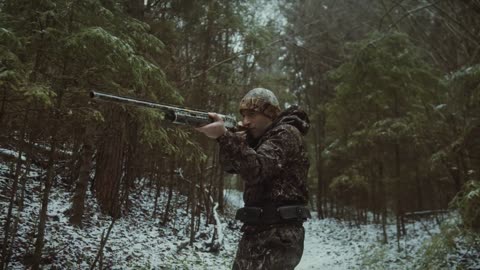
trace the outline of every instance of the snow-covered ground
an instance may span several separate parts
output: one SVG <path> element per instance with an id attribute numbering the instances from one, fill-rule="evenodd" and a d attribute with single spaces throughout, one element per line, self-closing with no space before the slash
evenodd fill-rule
<path id="1" fill-rule="evenodd" d="M 13 158 L 18 158 L 19 153 L 15 151 L 3 148 L 0 148 L 0 154 L 1 154 L 12 157 Z M 21 158 L 24 162 L 26 159 L 25 154 L 24 156 L 23 154 Z"/>
<path id="2" fill-rule="evenodd" d="M 406 269 L 412 262 L 412 260 L 418 252 L 424 241 L 430 238 L 426 230 L 433 234 L 439 232 L 438 226 L 433 222 L 423 222 L 427 229 L 423 228 L 419 222 L 413 223 L 407 225 L 407 236 L 400 239 L 400 251 L 396 241 L 396 226 L 393 224 L 387 226 L 387 234 L 389 238 L 389 243 L 385 245 L 381 244 L 382 238 L 382 231 L 381 226 L 372 224 L 356 226 L 350 225 L 346 222 L 342 222 L 332 219 L 322 219 L 324 220 L 313 219 L 305 224 L 306 234 L 304 254 L 300 263 L 296 269 L 300 270 L 315 269 L 330 269 L 335 270 L 358 269 L 363 269 L 367 268 L 367 264 L 364 260 L 370 257 L 376 257 L 378 252 L 384 252 L 381 263 L 384 267 L 379 269 Z"/>
<path id="3" fill-rule="evenodd" d="M 206 269 L 223 270 L 230 269 L 240 235 L 240 223 L 232 221 L 231 210 L 230 215 L 222 217 L 224 232 L 224 246 L 218 253 L 209 252 L 208 244 L 214 229 L 212 225 L 206 225 L 204 216 L 200 221 L 200 231 L 193 246 L 183 246 L 188 240 L 189 218 L 185 210 L 186 206 L 185 197 L 175 193 L 173 205 L 174 209 L 170 214 L 173 218 L 165 225 L 161 224 L 163 209 L 159 209 L 159 215 L 153 219 L 154 192 L 133 193 L 132 198 L 133 205 L 129 214 L 115 222 L 104 251 L 103 266 L 108 269 Z M 407 225 L 407 236 L 400 239 L 399 248 L 396 239 L 394 224 L 388 226 L 387 231 L 389 238 L 388 244 L 381 245 L 382 229 L 377 225 L 350 226 L 348 223 L 330 219 L 319 220 L 315 218 L 305 223 L 306 233 L 304 254 L 297 270 L 322 269 L 414 269 L 413 264 L 421 249 L 423 242 L 440 231 L 434 221 L 418 221 Z M 70 225 L 66 213 L 71 204 L 72 194 L 58 183 L 52 190 L 49 203 L 44 256 L 46 263 L 43 269 L 87 269 L 94 259 L 98 250 L 101 235 L 109 226 L 111 219 L 101 214 L 92 194 L 88 193 L 85 221 L 83 228 L 77 228 Z M 26 207 L 20 214 L 20 227 L 14 246 L 14 253 L 8 269 L 25 269 L 23 262 L 26 254 L 33 253 L 33 245 L 40 207 L 41 174 L 37 171 L 32 173 L 27 182 Z M 4 235 L 3 229 L 8 205 L 7 194 L 12 181 L 7 177 L 3 176 L 9 169 L 0 163 L 0 190 L 3 199 L 0 200 L 0 238 Z M 229 209 L 234 209 L 243 205 L 240 192 L 233 190 L 225 190 L 225 202 L 230 205 Z M 166 196 L 162 196 L 157 204 L 161 207 L 166 204 Z"/>
<path id="4" fill-rule="evenodd" d="M 206 225 L 205 216 L 200 219 L 200 230 L 197 234 L 197 239 L 192 246 L 183 246 L 189 239 L 189 217 L 186 212 L 186 197 L 174 193 L 173 208 L 168 225 L 162 225 L 163 211 L 162 207 L 166 202 L 166 195 L 162 194 L 158 202 L 159 208 L 157 217 L 152 218 L 154 203 L 154 191 L 131 195 L 133 211 L 116 221 L 104 250 L 103 266 L 112 269 L 229 269 L 236 250 L 236 244 L 240 235 L 240 223 L 230 222 L 230 218 L 222 217 L 224 232 L 224 248 L 216 254 L 208 251 L 214 225 Z M 111 218 L 101 214 L 98 205 L 89 191 L 87 195 L 87 204 L 83 229 L 69 225 L 67 213 L 71 205 L 72 194 L 58 183 L 51 191 L 48 209 L 48 215 L 43 256 L 48 263 L 45 269 L 87 269 L 96 256 L 102 234 L 110 226 Z M 39 178 L 39 172 L 35 169 L 28 178 L 25 199 L 25 207 L 20 214 L 20 227 L 14 244 L 12 260 L 8 269 L 26 269 L 22 262 L 32 256 L 24 256 L 34 252 L 33 244 L 39 216 L 42 184 Z M 0 202 L 0 237 L 4 236 L 3 225 L 7 216 L 8 204 L 8 196 L 12 181 L 5 175 L 10 171 L 8 167 L 0 163 L 0 191 L 2 192 Z M 14 208 L 13 216 L 17 215 L 17 208 Z"/>

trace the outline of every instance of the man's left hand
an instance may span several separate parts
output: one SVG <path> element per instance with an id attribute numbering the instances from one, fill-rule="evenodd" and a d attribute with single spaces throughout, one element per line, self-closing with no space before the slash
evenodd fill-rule
<path id="1" fill-rule="evenodd" d="M 216 139 L 217 138 L 225 134 L 227 130 L 224 125 L 224 121 L 223 120 L 218 114 L 214 113 L 209 113 L 209 117 L 213 119 L 215 121 L 214 122 L 201 127 L 195 128 L 198 131 L 203 133 L 210 138 Z"/>

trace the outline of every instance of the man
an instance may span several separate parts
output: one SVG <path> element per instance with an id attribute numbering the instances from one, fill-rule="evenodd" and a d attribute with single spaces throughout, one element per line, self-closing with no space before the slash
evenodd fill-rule
<path id="1" fill-rule="evenodd" d="M 227 172 L 239 174 L 244 182 L 244 196 L 245 207 L 238 210 L 236 218 L 244 222 L 242 229 L 244 233 L 239 245 L 233 267 L 234 270 L 277 269 L 294 269 L 302 257 L 305 232 L 302 223 L 310 215 L 306 207 L 308 194 L 306 181 L 309 164 L 307 155 L 302 138 L 307 132 L 309 128 L 309 121 L 307 115 L 297 107 L 293 106 L 282 112 L 277 99 L 271 91 L 263 88 L 255 88 L 247 93 L 240 103 L 240 112 L 243 117 L 243 126 L 247 132 L 233 132 L 226 130 L 220 117 L 214 113 L 210 114 L 215 122 L 196 129 L 219 142 L 221 162 Z"/>

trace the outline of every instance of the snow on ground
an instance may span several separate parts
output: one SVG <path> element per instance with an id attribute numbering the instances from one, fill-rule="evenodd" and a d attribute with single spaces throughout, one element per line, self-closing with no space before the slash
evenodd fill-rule
<path id="1" fill-rule="evenodd" d="M 19 153 L 15 151 L 7 149 L 1 148 L 0 149 L 0 154 L 6 155 L 7 156 L 11 156 L 13 158 L 18 158 Z M 23 154 L 21 158 L 24 162 L 26 159 L 25 154 L 24 156 Z"/>
<path id="2" fill-rule="evenodd" d="M 186 201 L 184 196 L 174 194 L 173 210 L 169 215 L 177 217 L 169 221 L 167 225 L 161 225 L 164 210 L 160 207 L 166 204 L 166 196 L 162 196 L 159 200 L 158 217 L 152 218 L 154 203 L 154 193 L 145 192 L 141 194 L 133 194 L 131 199 L 133 203 L 132 210 L 128 215 L 116 221 L 104 250 L 103 266 L 109 269 L 130 269 L 134 268 L 157 269 L 230 269 L 230 265 L 236 249 L 236 243 L 240 235 L 239 229 L 240 224 L 227 222 L 228 218 L 222 217 L 224 232 L 224 248 L 217 254 L 208 251 L 207 245 L 214 229 L 213 225 L 206 225 L 204 216 L 200 221 L 200 229 L 196 242 L 191 246 L 186 247 L 177 252 L 179 246 L 189 240 L 189 217 L 185 211 Z M 43 266 L 47 269 L 87 269 L 96 256 L 102 234 L 109 226 L 111 219 L 101 213 L 97 204 L 90 192 L 88 192 L 84 228 L 79 228 L 69 225 L 67 211 L 70 207 L 73 194 L 57 183 L 52 190 L 50 197 L 48 209 L 48 218 L 45 236 L 45 246 L 43 252 L 43 258 L 49 263 Z M 20 214 L 20 225 L 18 235 L 14 245 L 14 253 L 8 269 L 26 269 L 22 262 L 25 258 L 25 254 L 32 254 L 34 250 L 34 236 L 37 226 L 41 198 L 39 193 L 41 182 L 37 173 L 32 173 L 28 180 L 26 189 L 25 208 Z M 7 196 L 3 195 L 4 199 L 0 200 L 0 221 L 3 225 L 7 214 L 8 204 Z M 9 190 L 12 181 L 6 177 L 0 176 L 0 191 Z M 4 174 L 8 171 L 8 167 L 2 165 L 0 175 Z M 0 236 L 4 235 L 3 226 L 0 231 Z M 18 213 L 15 208 L 14 216 Z"/>
<path id="3" fill-rule="evenodd" d="M 306 231 L 303 256 L 301 261 L 295 270 L 312 270 L 323 269 L 332 270 L 365 269 L 365 264 L 368 264 L 368 258 L 377 258 L 382 266 L 380 269 L 407 269 L 413 263 L 413 259 L 419 251 L 424 241 L 430 239 L 430 236 L 439 232 L 439 227 L 433 220 L 427 221 L 418 221 L 414 223 L 410 223 L 406 225 L 407 237 L 402 237 L 399 243 L 400 249 L 398 249 L 396 238 L 396 224 L 391 224 L 387 225 L 388 244 L 382 245 L 383 233 L 381 226 L 372 224 L 355 226 L 348 223 L 329 218 L 320 220 L 315 218 L 306 222 L 304 225 Z M 242 193 L 235 190 L 227 190 L 225 196 L 227 201 L 239 207 L 243 207 Z M 317 213 L 312 213 L 312 216 L 317 217 Z"/>
<path id="4" fill-rule="evenodd" d="M 240 236 L 240 223 L 232 221 L 232 210 L 228 216 L 222 216 L 224 232 L 224 248 L 217 253 L 209 252 L 207 245 L 214 229 L 212 224 L 207 226 L 203 216 L 200 222 L 200 231 L 194 244 L 178 250 L 189 238 L 189 217 L 185 211 L 186 205 L 185 197 L 175 193 L 171 218 L 167 225 L 161 224 L 166 197 L 164 192 L 158 203 L 160 216 L 152 218 L 154 199 L 154 191 L 132 194 L 132 211 L 116 222 L 112 230 L 104 251 L 103 266 L 109 269 L 182 269 L 194 270 L 207 269 L 223 270 L 230 269 Z M 389 238 L 388 244 L 381 245 L 382 229 L 377 225 L 350 226 L 347 222 L 341 222 L 334 219 L 319 220 L 315 218 L 305 223 L 306 233 L 304 254 L 296 270 L 325 269 L 339 270 L 356 269 L 373 269 L 368 267 L 375 260 L 376 269 L 412 269 L 412 264 L 424 241 L 439 232 L 438 226 L 432 220 L 407 224 L 407 235 L 399 241 L 400 250 L 397 246 L 394 224 L 388 225 L 387 231 Z M 69 225 L 67 214 L 73 194 L 57 182 L 50 196 L 45 246 L 43 252 L 46 262 L 43 269 L 87 269 L 94 259 L 97 252 L 102 233 L 108 228 L 111 219 L 100 213 L 98 205 L 89 191 L 83 229 Z M 9 269 L 26 269 L 22 263 L 27 253 L 34 253 L 33 245 L 40 207 L 41 174 L 38 170 L 32 172 L 27 182 L 26 207 L 20 214 L 20 227 L 14 247 L 14 254 Z M 3 175 L 10 169 L 0 163 L 0 190 L 3 199 L 0 200 L 0 223 L 4 225 L 8 203 L 7 196 L 11 180 Z M 231 210 L 243 206 L 241 197 L 242 193 L 234 190 L 225 190 L 225 199 Z M 0 229 L 0 237 L 4 236 L 3 225 Z"/>
<path id="5" fill-rule="evenodd" d="M 407 237 L 402 237 L 399 243 L 400 249 L 399 251 L 396 240 L 396 228 L 395 224 L 387 225 L 388 244 L 385 245 L 381 244 L 383 237 L 381 226 L 372 224 L 355 226 L 329 218 L 321 220 L 315 219 L 311 220 L 305 224 L 306 233 L 304 253 L 301 261 L 296 270 L 319 269 L 343 270 L 350 269 L 365 269 L 363 259 L 367 257 L 377 257 L 379 252 L 386 253 L 382 257 L 384 267 L 379 269 L 407 269 L 412 262 L 412 258 L 416 255 L 425 240 L 430 238 L 429 233 L 438 233 L 440 228 L 433 222 L 417 222 L 406 225 Z"/>
<path id="6" fill-rule="evenodd" d="M 224 194 L 224 198 L 226 203 L 231 206 L 236 208 L 240 208 L 244 206 L 243 197 L 242 192 L 234 189 L 225 189 Z"/>

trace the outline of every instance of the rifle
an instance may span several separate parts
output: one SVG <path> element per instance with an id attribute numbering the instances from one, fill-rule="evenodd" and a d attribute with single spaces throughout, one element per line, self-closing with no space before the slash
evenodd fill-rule
<path id="1" fill-rule="evenodd" d="M 194 110 L 182 107 L 178 107 L 169 105 L 161 104 L 143 100 L 127 97 L 119 96 L 95 91 L 91 91 L 90 96 L 92 99 L 97 100 L 140 107 L 150 108 L 159 110 L 165 113 L 165 118 L 173 123 L 198 127 L 214 122 L 208 115 L 208 112 L 204 111 Z M 227 129 L 233 129 L 237 128 L 237 122 L 235 116 L 229 115 L 217 114 L 224 120 L 224 124 Z"/>

